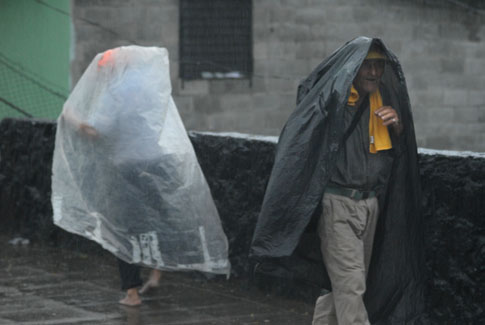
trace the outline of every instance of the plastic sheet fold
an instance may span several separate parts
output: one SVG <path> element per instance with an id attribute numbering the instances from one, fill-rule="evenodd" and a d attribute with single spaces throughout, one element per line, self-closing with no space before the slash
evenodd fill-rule
<path id="1" fill-rule="evenodd" d="M 168 54 L 165 48 L 129 46 L 109 50 L 96 56 L 81 78 L 66 102 L 58 121 L 52 171 L 52 201 L 55 224 L 64 229 L 97 242 L 118 257 L 126 261 L 164 270 L 193 270 L 221 274 L 229 274 L 228 243 L 208 186 L 197 160 L 196 156 L 171 95 Z"/>

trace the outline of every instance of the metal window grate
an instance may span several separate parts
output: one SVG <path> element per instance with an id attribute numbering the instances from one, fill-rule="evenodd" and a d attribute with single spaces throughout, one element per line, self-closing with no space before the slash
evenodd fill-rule
<path id="1" fill-rule="evenodd" d="M 253 66 L 252 59 L 252 0 L 180 0 L 180 77 L 184 80 L 222 78 L 247 78 L 251 76 Z"/>

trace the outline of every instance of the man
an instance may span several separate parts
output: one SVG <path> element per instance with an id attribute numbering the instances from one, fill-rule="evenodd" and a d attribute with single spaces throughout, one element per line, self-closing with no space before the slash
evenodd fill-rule
<path id="1" fill-rule="evenodd" d="M 53 161 L 52 198 L 55 225 L 97 242 L 117 257 L 122 283 L 122 290 L 126 291 L 126 297 L 120 300 L 121 304 L 133 306 L 142 304 L 137 289 L 142 284 L 139 265 L 154 269 L 141 292 L 159 285 L 160 271 L 195 270 L 218 274 L 229 274 L 228 243 L 208 186 L 171 95 L 168 53 L 166 49 L 153 47 L 127 46 L 106 51 L 97 55 L 86 70 L 66 102 L 58 123 Z"/>
<path id="2" fill-rule="evenodd" d="M 251 254 L 256 257 L 284 257 L 292 254 L 317 207 L 322 204 L 323 212 L 318 222 L 318 234 L 320 238 L 323 261 L 331 283 L 331 292 L 326 291 L 317 299 L 313 324 L 370 324 L 369 315 L 372 322 L 408 322 L 419 313 L 421 297 L 420 248 L 419 187 L 416 146 L 409 102 L 404 77 L 397 59 L 380 40 L 361 37 L 346 44 L 318 66 L 299 87 L 296 110 L 289 119 L 280 137 L 275 162 L 254 236 Z"/>

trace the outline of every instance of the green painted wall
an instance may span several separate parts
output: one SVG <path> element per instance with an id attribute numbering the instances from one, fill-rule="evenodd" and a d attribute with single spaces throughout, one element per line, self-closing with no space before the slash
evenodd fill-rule
<path id="1" fill-rule="evenodd" d="M 69 91 L 71 20 L 70 15 L 71 0 L 0 0 L 0 119 L 4 117 L 21 117 L 25 115 L 16 111 L 12 105 L 27 112 L 34 117 L 54 119 L 58 116 Z"/>

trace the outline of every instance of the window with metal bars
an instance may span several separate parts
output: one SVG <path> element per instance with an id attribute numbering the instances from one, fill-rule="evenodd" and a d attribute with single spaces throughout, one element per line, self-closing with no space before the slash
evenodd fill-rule
<path id="1" fill-rule="evenodd" d="M 204 79 L 251 78 L 253 66 L 252 57 L 252 0 L 180 0 L 180 77 L 185 80 Z"/>

